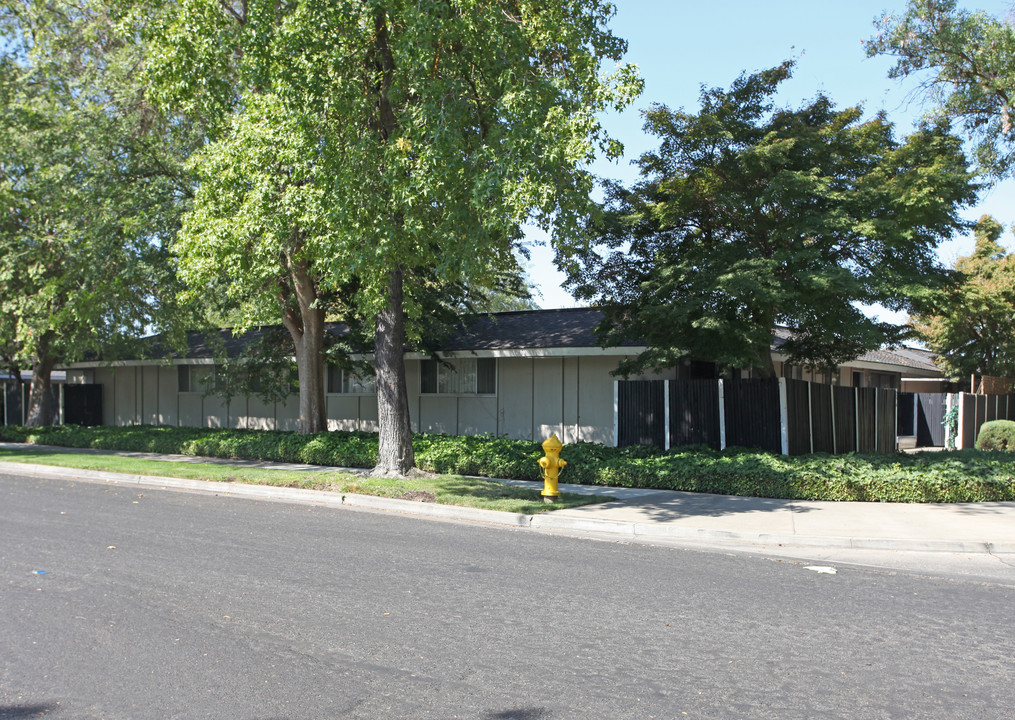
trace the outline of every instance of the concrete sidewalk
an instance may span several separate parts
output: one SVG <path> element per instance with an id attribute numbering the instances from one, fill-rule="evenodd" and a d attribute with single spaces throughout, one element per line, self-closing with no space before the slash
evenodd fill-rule
<path id="1" fill-rule="evenodd" d="M 0 462 L 0 471 L 95 482 L 128 483 L 179 490 L 350 507 L 553 531 L 605 534 L 625 538 L 685 540 L 708 543 L 729 543 L 816 548 L 977 553 L 1015 553 L 1015 502 L 950 504 L 855 503 L 767 499 L 652 490 L 561 484 L 561 491 L 612 497 L 612 502 L 529 515 L 365 496 L 344 495 L 315 491 L 58 468 L 50 466 Z M 119 452 L 107 453 L 147 459 L 230 464 L 313 472 L 330 469 L 317 466 Z M 504 483 L 541 489 L 542 483 L 503 479 Z M 31 446 L 35 450 L 71 451 L 67 448 Z M 26 446 L 0 442 L 4 449 L 21 449 Z"/>

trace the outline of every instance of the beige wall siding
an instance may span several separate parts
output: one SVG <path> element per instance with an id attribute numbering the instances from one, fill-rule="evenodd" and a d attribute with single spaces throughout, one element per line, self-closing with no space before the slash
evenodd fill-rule
<path id="1" fill-rule="evenodd" d="M 517 439 L 532 439 L 533 410 L 532 395 L 534 360 L 530 358 L 500 358 L 498 364 L 499 435 Z"/>
<path id="2" fill-rule="evenodd" d="M 186 426 L 200 427 L 204 425 L 203 408 L 203 398 L 200 392 L 186 392 L 178 394 L 179 420 L 179 425 Z"/>
<path id="3" fill-rule="evenodd" d="M 108 368 L 97 368 L 94 372 L 94 381 L 102 386 L 103 405 L 102 412 L 102 421 L 104 425 L 116 425 L 115 412 L 114 413 L 115 401 L 114 395 L 115 391 L 115 387 L 112 370 Z"/>
<path id="4" fill-rule="evenodd" d="M 328 395 L 326 400 L 328 423 L 329 430 L 354 431 L 358 429 L 359 419 L 359 396 Z"/>
<path id="5" fill-rule="evenodd" d="M 275 409 L 276 429 L 280 430 L 293 431 L 298 429 L 299 423 L 299 401 L 298 396 L 291 396 L 282 401 L 275 402 Z"/>
<path id="6" fill-rule="evenodd" d="M 229 416 L 229 405 L 223 398 L 213 395 L 207 395 L 202 397 L 202 414 L 203 420 L 202 425 L 211 428 L 226 428 L 231 427 Z"/>
<path id="7" fill-rule="evenodd" d="M 113 373 L 114 397 L 114 421 L 116 425 L 129 425 L 138 424 L 137 399 L 137 378 L 139 367 L 121 367 L 115 369 Z"/>
<path id="8" fill-rule="evenodd" d="M 458 421 L 458 407 L 457 398 L 453 396 L 421 395 L 418 400 L 420 420 L 419 425 L 420 432 L 433 433 L 455 434 Z"/>
<path id="9" fill-rule="evenodd" d="M 158 385 L 157 389 L 158 401 L 158 420 L 156 424 L 167 425 L 179 425 L 178 386 L 177 371 L 175 367 L 157 366 Z M 146 395 L 150 392 L 150 388 L 146 384 L 145 391 Z"/>
<path id="10" fill-rule="evenodd" d="M 606 356 L 497 359 L 497 394 L 492 396 L 419 394 L 419 360 L 405 361 L 410 411 L 414 431 L 456 434 L 489 434 L 538 441 L 555 432 L 566 443 L 582 440 L 613 444 L 613 378 L 610 373 L 622 358 Z M 200 391 L 179 393 L 175 365 L 94 369 L 94 381 L 104 385 L 103 421 L 108 424 L 147 422 L 175 425 L 295 430 L 298 426 L 298 397 L 293 396 L 284 402 L 265 402 L 255 396 L 232 399 L 229 403 Z M 377 396 L 328 394 L 326 402 L 329 429 L 377 431 Z M 195 385 L 210 374 L 208 366 L 192 366 Z"/>
<path id="11" fill-rule="evenodd" d="M 463 396 L 457 398 L 458 404 L 458 421 L 455 434 L 466 434 L 470 435 L 483 434 L 495 435 L 497 431 L 497 398 L 485 396 L 473 397 Z"/>
<path id="12" fill-rule="evenodd" d="M 533 364 L 532 386 L 531 395 L 533 405 L 531 439 L 542 440 L 555 433 L 560 437 L 565 434 L 563 428 L 564 372 L 564 358 L 537 358 Z"/>
<path id="13" fill-rule="evenodd" d="M 138 390 L 140 397 L 139 407 L 141 411 L 140 416 L 140 423 L 147 425 L 159 425 L 159 409 L 161 390 L 159 379 L 159 366 L 142 366 L 136 370 L 139 377 Z"/>
<path id="14" fill-rule="evenodd" d="M 580 406 L 579 396 L 580 384 L 581 358 L 577 357 L 563 359 L 563 383 L 562 387 L 563 399 L 563 434 L 559 437 L 563 443 L 572 443 L 578 441 L 580 434 L 579 414 Z"/>
<path id="15" fill-rule="evenodd" d="M 605 357 L 582 357 L 580 364 L 580 376 L 578 406 L 578 435 L 580 440 L 610 445 L 614 444 L 614 378 L 610 373 L 615 370 L 620 359 Z"/>

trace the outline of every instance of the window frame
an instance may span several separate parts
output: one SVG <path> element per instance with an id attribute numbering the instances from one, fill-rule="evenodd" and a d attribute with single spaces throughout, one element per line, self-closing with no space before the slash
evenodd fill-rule
<path id="1" fill-rule="evenodd" d="M 371 397 L 376 396 L 377 392 L 376 387 L 376 377 L 372 377 L 367 380 L 365 380 L 355 373 L 337 365 L 326 364 L 325 382 L 325 386 L 326 395 L 345 397 Z M 342 389 L 345 384 L 347 372 L 352 378 L 354 378 L 361 383 L 368 382 L 367 389 L 347 392 Z M 338 373 L 337 385 L 337 389 L 333 388 L 333 377 L 332 373 Z"/>
<path id="2" fill-rule="evenodd" d="M 499 366 L 495 357 L 463 357 L 440 360 L 426 359 L 419 359 L 419 379 L 418 390 L 420 396 L 433 397 L 497 397 L 499 389 Z M 442 375 L 452 371 L 447 368 L 449 364 L 453 366 L 462 361 L 475 363 L 474 373 L 476 378 L 476 391 L 442 391 Z M 480 363 L 490 363 L 492 367 L 492 391 L 480 392 L 480 379 L 482 375 L 480 368 Z M 433 378 L 433 391 L 424 391 L 424 376 L 428 367 L 436 367 L 436 374 Z"/>

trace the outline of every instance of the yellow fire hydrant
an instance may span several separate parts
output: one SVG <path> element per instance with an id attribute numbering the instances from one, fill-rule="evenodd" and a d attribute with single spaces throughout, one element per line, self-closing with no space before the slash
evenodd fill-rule
<path id="1" fill-rule="evenodd" d="M 560 496 L 558 489 L 558 477 L 560 469 L 567 465 L 567 462 L 559 457 L 560 452 L 563 446 L 555 433 L 541 444 L 546 456 L 540 458 L 538 462 L 543 471 L 544 487 L 541 493 L 545 502 L 550 503 L 555 502 L 556 498 Z"/>

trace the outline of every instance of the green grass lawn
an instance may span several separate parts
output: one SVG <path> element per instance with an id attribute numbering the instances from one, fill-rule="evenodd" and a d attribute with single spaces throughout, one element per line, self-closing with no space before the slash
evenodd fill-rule
<path id="1" fill-rule="evenodd" d="M 309 489 L 328 492 L 371 495 L 393 498 L 416 499 L 423 495 L 437 503 L 527 514 L 604 502 L 609 498 L 564 493 L 552 506 L 543 502 L 538 490 L 520 488 L 493 481 L 450 475 L 404 479 L 369 478 L 345 472 L 280 470 L 213 464 L 148 460 L 113 455 L 68 453 L 44 451 L 0 449 L 0 460 L 82 469 L 221 482 L 232 482 Z"/>

